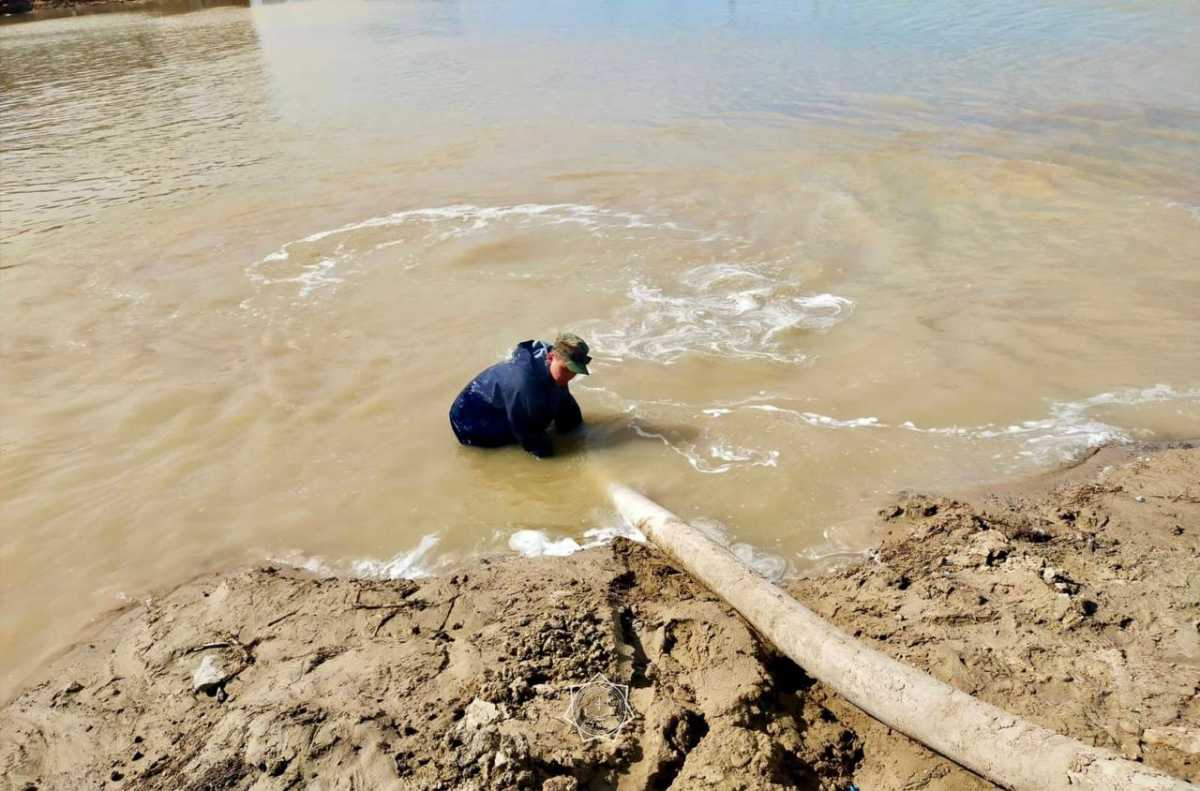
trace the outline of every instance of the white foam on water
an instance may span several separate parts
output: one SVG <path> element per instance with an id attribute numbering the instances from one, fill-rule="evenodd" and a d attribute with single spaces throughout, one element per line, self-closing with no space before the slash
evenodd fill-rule
<path id="1" fill-rule="evenodd" d="M 439 542 L 439 538 L 431 534 L 422 537 L 415 548 L 401 552 L 388 559 L 359 559 L 340 562 L 327 560 L 318 556 L 307 555 L 295 550 L 267 558 L 271 561 L 325 576 L 342 576 L 372 579 L 418 579 L 428 577 L 453 564 L 454 560 L 451 556 L 432 557 L 431 553 Z"/>
<path id="2" fill-rule="evenodd" d="M 829 416 L 811 412 L 803 412 L 784 408 L 771 404 L 750 404 L 743 408 L 750 410 L 780 413 L 795 417 L 810 425 L 819 427 L 848 429 L 886 427 L 875 417 L 866 417 L 846 419 L 840 419 Z"/>
<path id="3" fill-rule="evenodd" d="M 685 459 L 693 469 L 704 474 L 722 474 L 739 467 L 774 467 L 778 465 L 780 451 L 771 449 L 764 450 L 736 446 L 720 441 L 708 447 L 704 452 L 699 444 L 691 442 L 676 442 L 662 433 L 656 432 L 643 427 L 636 420 L 629 425 L 635 433 L 644 438 L 658 440 L 672 451 Z"/>
<path id="4" fill-rule="evenodd" d="M 366 559 L 353 561 L 352 566 L 357 576 L 381 579 L 415 579 L 430 576 L 432 572 L 431 567 L 427 563 L 430 553 L 440 540 L 432 534 L 421 537 L 417 547 L 409 551 L 400 553 L 385 561 Z"/>
<path id="5" fill-rule="evenodd" d="M 775 450 L 763 451 L 730 445 L 726 443 L 719 443 L 710 447 L 709 454 L 711 458 L 727 462 L 748 462 L 752 466 L 766 466 L 773 467 L 778 465 L 779 452 Z"/>
<path id="6" fill-rule="evenodd" d="M 641 543 L 646 543 L 646 536 L 636 527 L 627 523 L 617 516 L 615 521 L 610 524 L 585 531 L 584 535 L 588 540 L 584 548 L 610 543 L 618 537 L 626 538 Z"/>
<path id="7" fill-rule="evenodd" d="M 1176 201 L 1166 201 L 1163 205 L 1167 208 L 1176 209 L 1180 209 L 1189 213 L 1194 220 L 1200 222 L 1200 205 L 1189 204 Z"/>
<path id="8" fill-rule="evenodd" d="M 808 565 L 838 565 L 854 562 L 868 558 L 877 553 L 874 547 L 863 548 L 850 546 L 833 530 L 828 528 L 822 531 L 823 542 L 795 554 Z"/>
<path id="9" fill-rule="evenodd" d="M 635 279 L 628 289 L 630 304 L 611 321 L 597 322 L 587 329 L 595 347 L 604 357 L 642 359 L 670 365 L 687 354 L 704 354 L 741 359 L 767 359 L 788 363 L 801 363 L 808 357 L 802 349 L 788 347 L 781 336 L 790 331 L 826 331 L 852 315 L 854 303 L 845 297 L 806 291 L 799 282 L 778 277 L 747 265 L 722 263 L 697 266 L 684 272 L 670 291 Z"/>
<path id="10" fill-rule="evenodd" d="M 507 222 L 517 227 L 573 225 L 592 235 L 601 236 L 616 230 L 657 230 L 684 236 L 695 241 L 710 241 L 726 237 L 663 220 L 653 220 L 642 214 L 583 204 L 557 204 L 524 204 L 490 207 L 462 204 L 399 211 L 315 232 L 285 244 L 246 267 L 247 278 L 259 285 L 299 283 L 298 297 L 307 298 L 319 290 L 336 288 L 345 278 L 336 274 L 340 266 L 357 257 L 414 241 L 404 237 L 355 246 L 352 235 L 359 231 L 397 227 L 424 226 L 424 241 L 444 241 L 481 232 L 500 222 Z M 318 263 L 301 265 L 302 272 L 289 271 L 288 264 L 299 246 L 320 244 L 331 237 L 345 237 L 334 255 L 321 255 Z"/>
<path id="11" fill-rule="evenodd" d="M 921 428 L 907 421 L 899 427 L 907 430 L 985 440 L 1011 438 L 1019 438 L 1023 446 L 1018 455 L 1042 463 L 1073 460 L 1087 450 L 1113 442 L 1126 442 L 1132 439 L 1128 431 L 1090 416 L 1089 411 L 1106 406 L 1135 406 L 1159 402 L 1200 400 L 1200 388 L 1178 390 L 1166 383 L 1144 388 L 1131 388 L 1102 393 L 1082 400 L 1053 402 L 1049 406 L 1049 416 L 1008 425 L 990 424 L 968 427 L 941 427 Z"/>
<path id="12" fill-rule="evenodd" d="M 1010 424 L 988 423 L 975 425 L 921 426 L 912 421 L 886 422 L 875 416 L 839 417 L 786 407 L 773 402 L 788 400 L 784 396 L 763 391 L 743 399 L 722 401 L 706 405 L 670 400 L 630 400 L 604 386 L 586 385 L 586 389 L 614 400 L 619 410 L 630 416 L 629 428 L 642 437 L 660 441 L 700 473 L 719 474 L 743 466 L 778 466 L 781 451 L 740 447 L 728 438 L 715 439 L 704 429 L 701 439 L 694 441 L 652 429 L 641 417 L 644 406 L 689 411 L 694 417 L 717 421 L 742 411 L 771 414 L 818 428 L 833 430 L 882 430 L 903 431 L 980 441 L 998 441 L 999 458 L 1011 458 L 1022 465 L 1042 465 L 1073 461 L 1094 447 L 1133 440 L 1133 433 L 1091 415 L 1091 411 L 1108 406 L 1135 406 L 1163 402 L 1200 402 L 1200 387 L 1182 388 L 1160 383 L 1149 387 L 1116 389 L 1076 401 L 1048 401 L 1046 416 Z"/>
<path id="13" fill-rule="evenodd" d="M 792 567 L 785 558 L 762 550 L 748 543 L 734 543 L 729 546 L 730 551 L 740 560 L 751 569 L 772 582 L 779 583 L 792 572 Z"/>
<path id="14" fill-rule="evenodd" d="M 581 545 L 572 538 L 567 537 L 555 540 L 551 538 L 544 532 L 539 530 L 526 529 L 517 531 L 510 536 L 508 542 L 509 548 L 525 557 L 552 556 L 565 556 L 580 551 Z"/>
<path id="15" fill-rule="evenodd" d="M 303 298 L 310 296 L 315 290 L 328 286 L 334 286 L 344 281 L 344 278 L 334 275 L 338 262 L 333 259 L 325 258 L 317 263 L 304 266 L 304 271 L 289 281 L 299 283 L 300 287 L 298 295 Z"/>
<path id="16" fill-rule="evenodd" d="M 760 575 L 773 582 L 779 582 L 792 573 L 793 569 L 790 563 L 783 557 L 767 552 L 748 543 L 735 543 L 730 540 L 728 528 L 721 521 L 702 517 L 689 520 L 688 524 L 715 542 L 727 548 L 748 567 Z"/>
<path id="17" fill-rule="evenodd" d="M 268 555 L 266 561 L 276 563 L 322 576 L 341 576 L 336 569 L 322 558 L 315 556 L 306 555 L 298 550 L 289 550 L 277 555 Z"/>
<path id="18" fill-rule="evenodd" d="M 1131 406 L 1170 401 L 1200 401 L 1200 388 L 1177 389 L 1165 383 L 1143 388 L 1129 388 L 1099 394 L 1082 400 L 1050 402 L 1048 416 L 1005 425 L 991 423 L 973 426 L 919 426 L 910 420 L 895 424 L 884 423 L 875 417 L 842 419 L 816 413 L 794 410 L 767 403 L 746 404 L 738 408 L 784 415 L 815 427 L 834 429 L 894 429 L 975 440 L 1013 439 L 1022 443 L 1016 456 L 1044 463 L 1075 460 L 1082 452 L 1113 442 L 1126 442 L 1132 439 L 1128 431 L 1090 416 L 1089 411 L 1106 406 Z"/>
<path id="19" fill-rule="evenodd" d="M 827 543 L 797 553 L 797 556 L 808 562 L 821 563 L 832 561 L 841 561 L 850 562 L 871 557 L 873 549 L 862 549 L 836 548 L 835 544 Z"/>
<path id="20" fill-rule="evenodd" d="M 514 532 L 508 539 L 509 548 L 525 557 L 566 556 L 582 550 L 594 548 L 610 543 L 617 537 L 624 537 L 644 544 L 647 538 L 636 528 L 620 520 L 611 524 L 586 530 L 583 535 L 585 540 L 581 543 L 570 537 L 552 538 L 544 530 L 524 529 Z"/>
<path id="21" fill-rule="evenodd" d="M 431 534 L 421 537 L 414 548 L 400 552 L 388 559 L 365 558 L 336 561 L 294 550 L 268 556 L 267 561 L 325 576 L 385 580 L 420 579 L 447 572 L 466 561 L 464 556 L 433 553 L 440 540 L 438 536 Z M 508 537 L 507 544 L 511 550 L 525 557 L 560 557 L 607 544 L 620 536 L 644 544 L 647 539 L 637 528 L 627 524 L 613 513 L 605 524 L 585 530 L 580 541 L 568 536 L 551 537 L 546 531 L 531 529 L 517 530 Z"/>

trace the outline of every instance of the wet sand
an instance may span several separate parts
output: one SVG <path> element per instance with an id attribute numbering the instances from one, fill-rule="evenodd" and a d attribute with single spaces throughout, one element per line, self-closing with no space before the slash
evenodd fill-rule
<path id="1" fill-rule="evenodd" d="M 324 578 L 270 566 L 205 576 L 112 614 L 38 672 L 0 714 L 0 769 L 12 789 L 57 788 L 104 781 L 108 787 L 167 788 L 676 788 L 971 789 L 992 786 L 872 720 L 774 653 L 738 616 L 650 548 L 620 540 L 567 558 L 484 558 L 453 576 L 393 582 Z M 1200 775 L 1200 449 L 1107 448 L 1071 470 L 959 498 L 908 494 L 880 513 L 881 543 L 871 559 L 787 583 L 794 596 L 879 649 L 992 703 L 1083 741 L 1105 746 L 1191 781 Z M 627 692 L 631 715 L 614 736 L 587 739 L 567 714 L 576 689 L 600 673 Z M 621 724 L 620 700 L 590 697 L 587 722 Z"/>

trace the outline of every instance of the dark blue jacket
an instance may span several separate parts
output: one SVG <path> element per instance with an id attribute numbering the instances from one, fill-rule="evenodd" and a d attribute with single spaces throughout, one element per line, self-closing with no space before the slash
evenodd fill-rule
<path id="1" fill-rule="evenodd" d="M 509 360 L 489 367 L 473 379 L 456 398 L 450 410 L 450 424 L 461 444 L 488 447 L 518 443 L 526 450 L 540 457 L 551 456 L 554 450 L 546 431 L 552 421 L 559 432 L 571 431 L 582 422 L 579 406 L 567 388 L 557 385 L 550 374 L 546 359 L 551 346 L 545 342 L 530 340 L 518 344 Z"/>

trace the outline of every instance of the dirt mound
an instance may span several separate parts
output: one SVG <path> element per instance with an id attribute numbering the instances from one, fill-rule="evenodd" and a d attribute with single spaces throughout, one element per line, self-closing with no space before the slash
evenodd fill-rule
<path id="1" fill-rule="evenodd" d="M 482 560 L 456 576 L 418 582 L 323 579 L 270 567 L 206 576 L 118 613 L 50 664 L 0 714 L 0 771 L 10 788 L 122 787 L 152 789 L 500 789 L 773 789 L 972 789 L 992 786 L 867 717 L 772 651 L 726 606 L 648 548 L 624 541 L 567 558 Z M 1197 781 L 1200 773 L 1200 451 L 1179 448 L 1141 456 L 1107 452 L 1065 475 L 968 499 L 910 496 L 881 514 L 882 545 L 870 561 L 790 583 L 794 595 L 846 630 L 953 685 L 1051 728 Z M 596 728 L 615 735 L 589 738 Z"/>
<path id="2" fill-rule="evenodd" d="M 806 693 L 812 683 L 794 666 L 775 657 L 734 613 L 643 546 L 625 543 L 568 559 L 486 561 L 458 576 L 419 583 L 316 579 L 272 568 L 202 578 L 121 614 L 94 639 L 69 651 L 0 716 L 0 767 L 14 787 L 62 788 L 103 777 L 114 787 L 181 789 L 236 788 L 485 788 L 546 787 L 683 788 L 717 784 L 751 788 L 846 786 L 858 755 L 859 741 Z M 599 674 L 627 687 L 634 718 L 614 737 L 585 740 L 566 716 L 574 687 Z"/>
<path id="3" fill-rule="evenodd" d="M 831 621 L 888 654 L 995 705 L 1087 743 L 1105 747 L 1195 782 L 1200 776 L 1200 450 L 1177 448 L 1152 452 L 1109 448 L 1069 473 L 969 497 L 970 502 L 941 497 L 910 496 L 883 511 L 884 534 L 876 557 L 870 562 L 790 584 L 792 594 Z M 880 756 L 879 766 L 863 765 L 856 776 L 863 788 L 964 788 L 980 782 L 950 764 L 938 768 L 941 779 L 928 777 L 925 760 L 902 761 L 903 751 L 867 750 L 868 757 Z M 871 725 L 846 714 L 845 718 L 868 742 Z"/>

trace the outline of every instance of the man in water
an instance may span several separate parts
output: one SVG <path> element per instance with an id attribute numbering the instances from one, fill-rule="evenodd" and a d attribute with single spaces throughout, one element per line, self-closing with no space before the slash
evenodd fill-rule
<path id="1" fill-rule="evenodd" d="M 495 447 L 517 443 L 540 459 L 553 455 L 553 446 L 546 432 L 552 421 L 559 433 L 571 431 L 582 423 L 580 407 L 568 390 L 568 383 L 578 374 L 588 375 L 589 349 L 588 344 L 574 334 L 562 333 L 552 345 L 542 341 L 530 340 L 518 344 L 509 360 L 489 367 L 473 379 L 456 398 L 450 410 L 450 425 L 461 444 L 470 446 Z"/>

